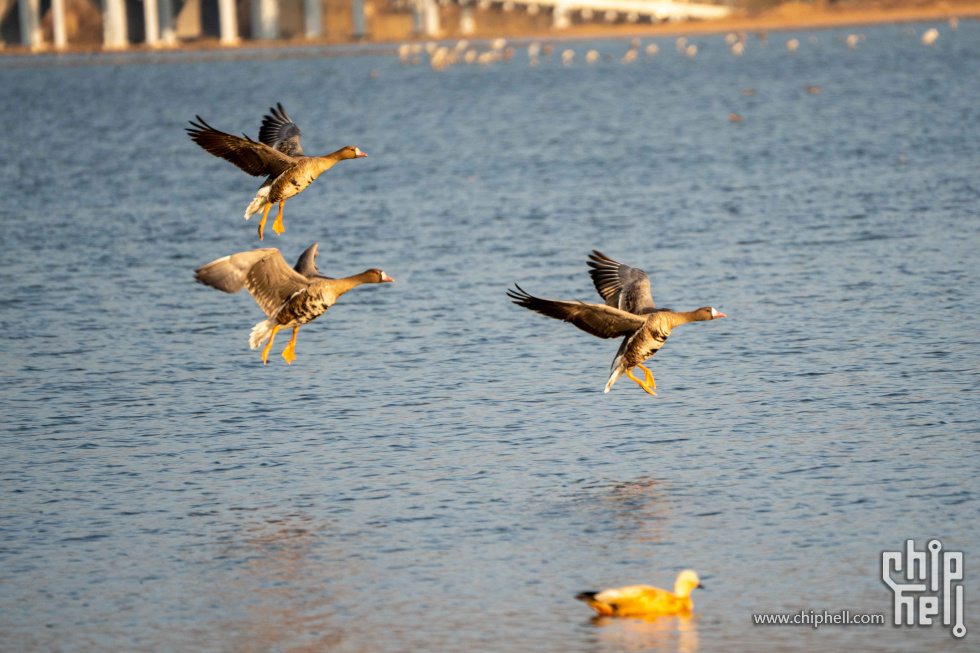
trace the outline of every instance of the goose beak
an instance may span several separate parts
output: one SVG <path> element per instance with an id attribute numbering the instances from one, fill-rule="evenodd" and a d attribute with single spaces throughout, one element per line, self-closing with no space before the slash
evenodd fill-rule
<path id="1" fill-rule="evenodd" d="M 383 271 L 381 277 L 381 282 L 394 282 L 394 279 L 390 277 L 386 274 Z"/>
<path id="2" fill-rule="evenodd" d="M 355 148 L 355 158 L 367 157 L 368 155 L 362 151 L 357 148 Z"/>
<path id="3" fill-rule="evenodd" d="M 716 319 L 726 317 L 726 314 L 720 312 L 719 311 L 715 317 Z"/>

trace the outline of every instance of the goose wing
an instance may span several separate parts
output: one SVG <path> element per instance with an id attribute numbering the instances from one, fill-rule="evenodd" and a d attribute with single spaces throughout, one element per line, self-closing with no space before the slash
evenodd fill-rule
<path id="1" fill-rule="evenodd" d="M 277 102 L 277 107 L 269 109 L 271 115 L 264 115 L 259 134 L 259 140 L 270 147 L 292 157 L 299 157 L 304 155 L 300 141 L 301 132 L 298 126 L 288 117 L 281 104 Z"/>
<path id="2" fill-rule="evenodd" d="M 514 303 L 549 317 L 569 322 L 584 331 L 601 338 L 611 338 L 631 335 L 645 325 L 645 318 L 609 306 L 572 301 L 563 301 L 537 298 L 527 293 L 515 283 L 516 290 L 508 290 L 508 295 Z"/>
<path id="3" fill-rule="evenodd" d="M 267 315 L 273 315 L 285 301 L 308 286 L 310 281 L 288 265 L 276 248 L 265 248 L 224 257 L 197 269 L 195 277 L 197 281 L 228 293 L 235 293 L 245 287 Z"/>
<path id="4" fill-rule="evenodd" d="M 301 254 L 294 268 L 295 271 L 307 278 L 316 277 L 320 276 L 315 261 L 315 259 L 318 254 L 318 243 L 315 243 Z"/>
<path id="5" fill-rule="evenodd" d="M 608 305 L 635 314 L 648 314 L 657 310 L 651 295 L 648 276 L 642 269 L 634 268 L 616 261 L 593 249 L 588 262 L 590 269 L 589 273 L 598 292 Z"/>
<path id="6" fill-rule="evenodd" d="M 229 161 L 250 175 L 275 177 L 296 164 L 296 159 L 263 143 L 255 141 L 247 137 L 239 137 L 214 129 L 199 117 L 195 116 L 198 122 L 190 121 L 192 128 L 185 128 L 192 140 L 211 154 Z"/>

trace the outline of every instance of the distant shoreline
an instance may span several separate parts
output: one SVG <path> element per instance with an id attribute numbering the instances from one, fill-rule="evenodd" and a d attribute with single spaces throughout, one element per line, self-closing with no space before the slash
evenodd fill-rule
<path id="1" fill-rule="evenodd" d="M 563 30 L 501 32 L 492 36 L 483 34 L 469 40 L 475 45 L 499 36 L 521 42 L 535 40 L 555 42 L 607 38 L 651 37 L 742 32 L 752 35 L 765 32 L 816 30 L 877 25 L 944 21 L 954 17 L 961 19 L 980 19 L 980 0 L 954 3 L 940 1 L 923 5 L 887 7 L 860 4 L 843 7 L 814 6 L 799 2 L 789 2 L 767 11 L 754 14 L 745 13 L 718 20 L 608 25 L 597 23 L 575 25 Z M 412 39 L 365 40 L 356 42 L 299 39 L 262 41 L 244 41 L 236 46 L 224 46 L 216 39 L 203 39 L 171 47 L 151 48 L 138 43 L 125 50 L 106 50 L 92 44 L 72 45 L 60 52 L 50 48 L 34 51 L 22 46 L 10 46 L 0 49 L 0 68 L 41 65 L 81 65 L 187 61 L 187 55 L 194 59 L 222 61 L 276 58 L 305 58 L 390 53 L 399 43 L 438 40 L 424 37 Z"/>

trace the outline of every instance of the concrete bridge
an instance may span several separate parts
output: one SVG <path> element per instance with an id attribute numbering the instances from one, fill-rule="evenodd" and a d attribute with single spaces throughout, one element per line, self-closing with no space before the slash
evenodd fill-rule
<path id="1" fill-rule="evenodd" d="M 718 18 L 729 14 L 728 6 L 661 0 L 402 0 L 402 6 L 412 13 L 412 35 L 438 38 L 440 34 L 441 4 L 459 4 L 459 33 L 472 34 L 476 31 L 475 8 L 499 7 L 505 11 L 520 9 L 535 15 L 546 10 L 552 13 L 551 25 L 557 29 L 569 27 L 574 12 L 583 20 L 598 18 L 609 20 L 625 19 L 634 22 L 644 17 L 652 21 Z M 142 12 L 142 32 L 135 41 L 153 47 L 173 46 L 178 42 L 177 8 L 182 15 L 196 10 L 199 36 L 200 14 L 204 6 L 201 0 L 98 0 L 101 4 L 102 47 L 109 50 L 125 49 L 134 42 L 131 33 L 133 27 L 127 14 L 127 3 L 137 16 Z M 66 24 L 66 5 L 70 0 L 0 0 L 0 17 L 17 15 L 20 44 L 34 50 L 67 48 L 69 39 Z M 288 0 L 213 0 L 217 3 L 217 19 L 220 43 L 231 46 L 239 43 L 239 2 L 248 7 L 249 40 L 269 40 L 281 38 L 280 21 L 281 6 Z M 323 38 L 323 8 L 338 0 L 289 0 L 291 8 L 301 1 L 301 35 L 309 39 Z M 349 22 L 349 35 L 355 39 L 363 38 L 368 32 L 364 0 L 340 0 L 344 5 L 343 19 Z M 42 1 L 49 7 L 51 43 L 45 43 L 42 27 Z M 4 32 L 9 40 L 11 30 Z"/>

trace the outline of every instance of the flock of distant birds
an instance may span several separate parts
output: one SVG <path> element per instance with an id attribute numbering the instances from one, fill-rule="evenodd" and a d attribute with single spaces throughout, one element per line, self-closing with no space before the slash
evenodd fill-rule
<path id="1" fill-rule="evenodd" d="M 546 316 L 567 322 L 599 338 L 622 338 L 604 392 L 608 392 L 619 377 L 625 375 L 653 396 L 656 385 L 650 370 L 642 364 L 659 351 L 675 326 L 727 317 L 711 306 L 683 313 L 655 307 L 647 274 L 593 250 L 588 262 L 592 282 L 604 304 L 544 299 L 529 294 L 517 285 L 507 293 L 513 303 Z M 291 267 L 276 248 L 265 248 L 227 255 L 195 270 L 196 281 L 227 293 L 236 293 L 245 287 L 268 317 L 254 326 L 248 339 L 252 350 L 264 345 L 261 358 L 265 365 L 277 332 L 292 328 L 292 337 L 281 355 L 289 365 L 294 361 L 297 329 L 321 316 L 346 292 L 362 284 L 393 282 L 392 278 L 376 267 L 352 276 L 336 279 L 320 275 L 315 262 L 319 244 L 313 243 Z M 212 155 L 225 159 L 252 176 L 266 178 L 246 210 L 245 220 L 262 210 L 258 233 L 261 242 L 269 211 L 276 203 L 280 206 L 272 228 L 278 235 L 283 232 L 282 214 L 285 201 L 308 187 L 317 177 L 340 161 L 367 157 L 359 148 L 350 145 L 324 156 L 306 156 L 301 147 L 300 130 L 280 104 L 263 117 L 258 140 L 218 131 L 198 116 L 186 130 L 192 140 Z M 673 592 L 643 584 L 576 595 L 601 616 L 648 617 L 689 614 L 692 610 L 691 591 L 701 586 L 697 573 L 686 569 L 677 576 Z M 488 52 L 479 53 L 462 40 L 453 48 L 431 44 L 405 44 L 398 49 L 402 64 L 420 64 L 422 52 L 428 52 L 432 69 L 440 70 L 458 63 L 488 65 L 500 60 L 514 59 L 515 51 L 502 39 L 496 39 Z M 532 42 L 527 48 L 531 67 L 539 65 L 541 57 L 551 56 L 555 47 Z M 734 57 L 743 55 L 747 36 L 743 33 L 730 33 L 725 40 Z M 676 40 L 676 50 L 689 58 L 697 57 L 698 47 L 681 37 Z M 641 41 L 635 37 L 620 62 L 628 65 L 639 57 Z M 940 37 L 937 29 L 930 28 L 920 38 L 929 47 Z M 863 37 L 853 33 L 844 39 L 849 49 L 855 49 Z M 562 64 L 570 66 L 576 53 L 568 48 L 561 53 Z M 787 52 L 795 55 L 801 44 L 796 37 L 786 42 Z M 589 50 L 584 59 L 591 65 L 601 58 L 597 50 Z M 658 44 L 648 44 L 644 51 L 649 59 L 659 52 Z M 645 374 L 642 380 L 631 373 L 638 367 Z M 820 93 L 819 86 L 806 86 L 808 93 Z M 954 32 L 959 21 L 953 17 L 948 23 Z M 759 32 L 756 38 L 766 42 L 768 34 Z M 729 114 L 733 123 L 742 120 L 737 114 Z M 914 36 L 914 29 L 908 26 L 905 35 Z M 753 89 L 742 89 L 745 95 L 755 94 Z"/>
<path id="2" fill-rule="evenodd" d="M 496 62 L 513 60 L 516 55 L 516 48 L 507 45 L 506 39 L 498 38 L 491 41 L 489 49 L 481 52 L 465 39 L 457 41 L 453 46 L 441 45 L 434 41 L 424 43 L 403 43 L 397 49 L 399 61 L 404 65 L 421 65 L 424 54 L 428 55 L 430 67 L 434 70 L 443 70 L 458 64 L 488 66 Z M 526 47 L 530 67 L 539 67 L 542 57 L 551 57 L 555 50 L 554 45 L 534 41 Z M 726 33 L 725 42 L 733 57 L 741 57 L 745 52 L 749 35 L 745 31 Z M 676 51 L 690 59 L 697 58 L 698 46 L 682 35 L 675 40 Z M 639 58 L 642 39 L 635 37 L 630 40 L 630 46 L 620 59 L 620 64 L 629 65 Z M 602 58 L 610 61 L 615 57 L 611 54 L 600 55 L 599 50 L 591 49 L 585 53 L 586 64 L 596 64 Z M 933 46 L 941 35 L 936 28 L 929 28 L 921 35 L 921 42 L 927 46 Z M 852 33 L 842 39 L 849 50 L 855 50 L 865 36 Z M 574 49 L 566 48 L 559 54 L 564 66 L 572 66 L 576 54 Z M 796 54 L 802 44 L 798 38 L 791 38 L 785 43 L 788 54 Z M 659 44 L 651 43 L 642 48 L 649 60 L 660 52 Z M 947 22 L 951 31 L 956 32 L 959 24 L 958 17 L 950 17 Z M 768 44 L 768 32 L 761 31 L 756 33 L 757 40 L 764 44 Z M 915 36 L 915 29 L 909 25 L 904 31 L 905 36 Z M 813 44 L 818 43 L 818 36 L 810 35 L 809 42 Z"/>

